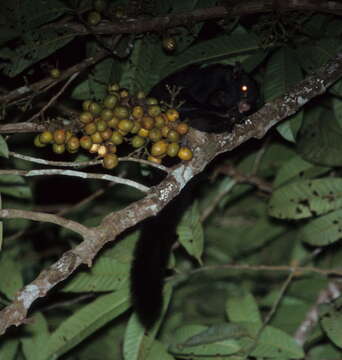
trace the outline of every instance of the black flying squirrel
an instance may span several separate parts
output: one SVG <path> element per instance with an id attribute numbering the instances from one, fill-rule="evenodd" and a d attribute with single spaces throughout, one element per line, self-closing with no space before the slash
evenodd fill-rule
<path id="1" fill-rule="evenodd" d="M 219 133 L 231 131 L 234 125 L 242 121 L 244 117 L 254 112 L 258 98 L 259 91 L 256 83 L 249 74 L 244 71 L 239 63 L 235 66 L 218 64 L 215 64 L 204 67 L 197 65 L 191 65 L 178 72 L 170 75 L 152 89 L 150 95 L 166 102 L 170 102 L 170 94 L 165 85 L 181 87 L 181 91 L 177 97 L 177 101 L 184 101 L 184 104 L 179 109 L 182 119 L 186 119 L 191 127 L 203 131 L 211 133 Z"/>

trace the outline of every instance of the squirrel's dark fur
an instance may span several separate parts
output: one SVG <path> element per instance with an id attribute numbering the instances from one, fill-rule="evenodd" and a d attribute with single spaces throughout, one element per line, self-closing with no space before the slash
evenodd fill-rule
<path id="1" fill-rule="evenodd" d="M 258 97 L 258 88 L 256 83 L 251 76 L 246 73 L 239 64 L 235 66 L 218 64 L 202 67 L 195 65 L 191 65 L 180 71 L 167 77 L 153 88 L 150 94 L 160 100 L 170 102 L 170 93 L 165 85 L 181 87 L 181 91 L 177 97 L 178 102 L 184 101 L 184 104 L 179 108 L 182 119 L 186 119 L 192 127 L 202 131 L 213 133 L 220 133 L 230 131 L 235 124 L 254 111 Z"/>

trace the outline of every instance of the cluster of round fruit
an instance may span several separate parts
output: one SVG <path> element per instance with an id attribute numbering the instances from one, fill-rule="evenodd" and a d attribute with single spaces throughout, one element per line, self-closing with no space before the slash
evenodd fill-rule
<path id="1" fill-rule="evenodd" d="M 59 129 L 52 131 L 45 131 L 35 137 L 34 144 L 40 148 L 52 143 L 53 152 L 60 154 L 66 151 L 74 153 L 83 148 L 103 159 L 103 166 L 109 170 L 118 165 L 117 148 L 120 144 L 129 143 L 133 149 L 133 154 L 140 158 L 144 158 L 159 165 L 166 156 L 173 158 L 177 157 L 182 160 L 192 160 L 192 151 L 187 147 L 182 145 L 182 137 L 188 132 L 189 128 L 187 124 L 180 121 L 178 110 L 171 108 L 163 111 L 155 98 L 146 98 L 142 92 L 138 92 L 136 96 L 130 96 L 127 90 L 121 89 L 118 84 L 108 85 L 108 93 L 101 103 L 86 99 L 82 104 L 83 112 L 79 115 L 78 130 L 73 132 L 69 130 Z"/>

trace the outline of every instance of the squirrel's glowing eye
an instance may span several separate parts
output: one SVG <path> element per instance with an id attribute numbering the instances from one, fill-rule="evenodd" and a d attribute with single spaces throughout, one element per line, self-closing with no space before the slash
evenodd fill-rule
<path id="1" fill-rule="evenodd" d="M 248 86 L 247 85 L 243 85 L 242 84 L 241 89 L 243 92 L 247 92 L 248 88 Z"/>

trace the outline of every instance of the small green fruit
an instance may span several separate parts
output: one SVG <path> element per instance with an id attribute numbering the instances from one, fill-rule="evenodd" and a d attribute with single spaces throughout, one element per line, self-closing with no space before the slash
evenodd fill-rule
<path id="1" fill-rule="evenodd" d="M 88 14 L 87 19 L 87 23 L 92 26 L 95 26 L 100 22 L 102 18 L 100 13 L 96 11 L 92 11 Z"/>

